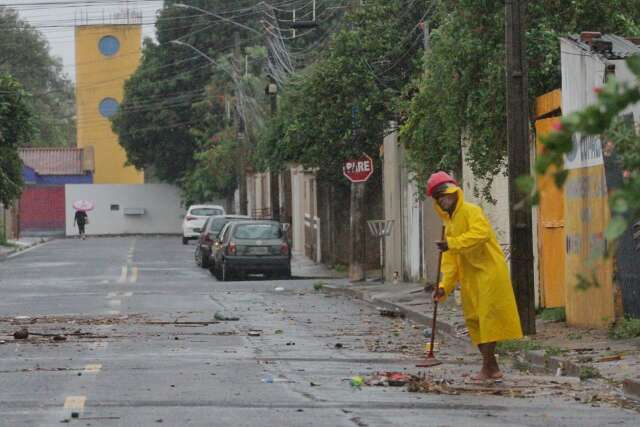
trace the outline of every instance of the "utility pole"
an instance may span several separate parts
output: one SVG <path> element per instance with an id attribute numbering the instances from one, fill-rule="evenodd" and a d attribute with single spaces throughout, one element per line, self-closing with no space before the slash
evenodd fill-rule
<path id="1" fill-rule="evenodd" d="M 270 169 L 270 192 L 271 216 L 273 220 L 280 221 L 280 188 L 279 184 L 280 178 L 280 174 L 276 171 Z M 272 78 L 267 86 L 266 91 L 270 99 L 271 115 L 274 120 L 277 113 L 277 86 L 274 79 Z"/>
<path id="2" fill-rule="evenodd" d="M 511 252 L 511 277 L 523 331 L 527 335 L 535 334 L 534 284 L 533 263 L 532 220 L 531 209 L 528 204 L 517 207 L 525 197 L 518 191 L 516 180 L 520 175 L 530 175 L 530 160 L 527 61 L 524 36 L 527 0 L 505 0 L 507 63 L 506 79 L 507 95 L 507 117 L 510 224 Z"/>
<path id="3" fill-rule="evenodd" d="M 233 75 L 234 83 L 236 87 L 236 103 L 235 124 L 239 148 L 239 197 L 239 214 L 243 215 L 247 215 L 247 189 L 246 166 L 246 139 L 247 137 L 244 120 L 240 110 L 240 92 L 238 86 L 240 83 L 240 78 L 238 70 L 241 64 L 240 39 L 239 34 L 236 30 L 234 33 L 234 48 Z"/>
<path id="4" fill-rule="evenodd" d="M 365 202 L 366 182 L 351 182 L 350 195 L 350 247 L 349 282 L 356 282 L 365 280 L 366 250 L 366 232 L 365 217 Z M 355 105 L 352 109 L 352 123 L 353 145 L 357 147 L 360 134 L 358 126 L 358 109 Z"/>
<path id="5" fill-rule="evenodd" d="M 350 190 L 350 247 L 349 270 L 349 282 L 357 282 L 365 280 L 366 250 L 366 242 L 365 205 L 366 182 L 362 182 L 356 183 L 352 182 Z M 359 109 L 355 104 L 352 108 L 352 123 L 353 145 L 357 146 L 360 135 L 358 119 Z M 351 7 L 354 12 L 362 5 L 360 0 L 352 0 Z"/>

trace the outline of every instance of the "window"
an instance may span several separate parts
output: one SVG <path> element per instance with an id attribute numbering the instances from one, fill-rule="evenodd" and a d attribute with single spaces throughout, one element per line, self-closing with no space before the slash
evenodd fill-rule
<path id="1" fill-rule="evenodd" d="M 120 45 L 119 40 L 113 36 L 109 35 L 101 38 L 98 44 L 99 50 L 103 55 L 108 57 L 115 55 L 119 51 Z"/>
<path id="2" fill-rule="evenodd" d="M 234 231 L 234 237 L 240 239 L 252 239 L 256 240 L 263 239 L 278 239 L 282 237 L 282 232 L 280 226 L 277 224 L 257 224 L 241 224 L 237 226 Z"/>
<path id="3" fill-rule="evenodd" d="M 106 118 L 110 118 L 114 116 L 118 110 L 119 104 L 115 99 L 111 98 L 104 98 L 99 105 L 99 110 L 101 115 Z"/>
<path id="4" fill-rule="evenodd" d="M 220 240 L 224 242 L 227 242 L 229 237 L 231 226 L 227 225 L 221 232 L 220 234 L 221 236 Z"/>
<path id="5" fill-rule="evenodd" d="M 199 216 L 206 216 L 223 215 L 224 213 L 222 210 L 213 208 L 195 208 L 190 211 L 191 216 L 192 215 Z"/>
<path id="6" fill-rule="evenodd" d="M 110 210 L 113 211 L 119 211 L 119 204 L 111 204 L 110 206 Z"/>

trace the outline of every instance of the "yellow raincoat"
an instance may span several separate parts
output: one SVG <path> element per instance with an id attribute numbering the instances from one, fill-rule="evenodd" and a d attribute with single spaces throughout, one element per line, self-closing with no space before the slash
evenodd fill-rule
<path id="1" fill-rule="evenodd" d="M 446 240 L 450 249 L 442 254 L 442 277 L 439 287 L 443 288 L 447 296 L 453 291 L 457 282 L 461 283 L 461 297 L 464 316 L 471 340 L 475 345 L 484 343 L 521 338 L 522 334 L 519 316 L 504 254 L 499 245 L 492 227 L 479 206 L 464 201 L 463 191 L 456 186 L 446 192 L 458 192 L 458 201 L 452 217 L 435 203 L 435 209 L 444 222 Z"/>

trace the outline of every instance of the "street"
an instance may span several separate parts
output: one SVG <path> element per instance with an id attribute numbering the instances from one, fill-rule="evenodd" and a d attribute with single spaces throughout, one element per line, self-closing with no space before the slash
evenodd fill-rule
<path id="1" fill-rule="evenodd" d="M 313 287 L 319 279 L 280 281 L 258 280 L 222 283 L 215 280 L 208 271 L 194 266 L 193 243 L 183 247 L 178 237 L 117 237 L 55 240 L 0 263 L 0 426 L 55 426 L 64 423 L 87 426 L 284 426 L 405 426 L 564 425 L 568 426 L 637 425 L 638 412 L 618 407 L 613 399 L 602 398 L 588 402 L 578 398 L 603 384 L 539 383 L 504 364 L 508 392 L 480 391 L 455 395 L 407 392 L 406 387 L 351 386 L 350 379 L 358 374 L 367 377 L 378 371 L 395 371 L 461 380 L 464 374 L 478 369 L 478 357 L 469 345 L 454 339 L 441 339 L 438 355 L 446 363 L 428 370 L 414 367 L 423 353 L 423 327 L 398 318 L 380 316 L 375 307 L 345 297 L 326 294 Z M 52 336 L 31 335 L 25 340 L 14 340 L 13 333 L 22 328 Z M 521 378 L 520 387 L 509 387 L 509 376 Z"/>

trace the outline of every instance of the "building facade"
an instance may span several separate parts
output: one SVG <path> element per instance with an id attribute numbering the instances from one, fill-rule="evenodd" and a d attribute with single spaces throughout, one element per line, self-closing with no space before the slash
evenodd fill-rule
<path id="1" fill-rule="evenodd" d="M 112 24 L 108 25 L 81 25 L 75 27 L 76 53 L 76 97 L 77 119 L 77 138 L 78 148 L 94 148 L 95 166 L 94 182 L 100 184 L 143 184 L 145 175 L 131 166 L 125 166 L 126 154 L 118 142 L 118 136 L 112 131 L 110 118 L 114 116 L 123 97 L 124 83 L 136 70 L 140 62 L 141 42 L 141 24 Z"/>

